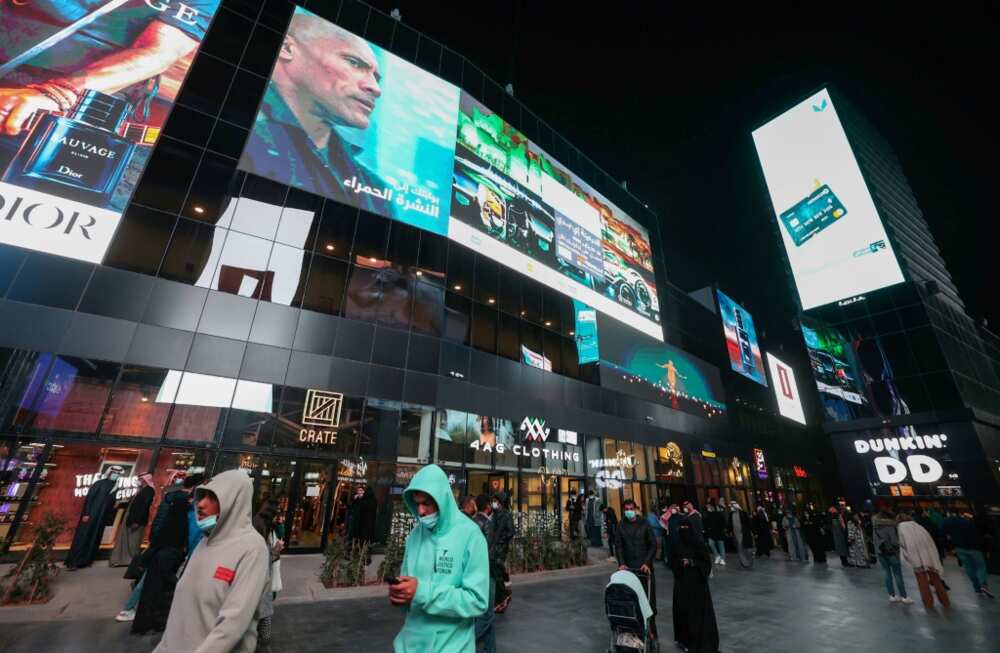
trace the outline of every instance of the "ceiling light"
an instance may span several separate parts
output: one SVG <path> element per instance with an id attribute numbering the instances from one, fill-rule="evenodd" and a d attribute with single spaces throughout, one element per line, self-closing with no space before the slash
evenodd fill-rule
<path id="1" fill-rule="evenodd" d="M 198 214 L 203 214 L 204 212 L 204 208 L 200 206 L 193 206 L 193 211 Z"/>
<path id="2" fill-rule="evenodd" d="M 493 298 L 489 298 L 488 302 L 489 304 L 493 304 L 495 303 L 495 299 Z"/>
<path id="3" fill-rule="evenodd" d="M 460 284 L 456 284 L 455 286 L 454 284 L 454 290 L 458 291 L 462 290 L 462 286 Z"/>
<path id="4" fill-rule="evenodd" d="M 552 325 L 551 321 L 547 321 L 544 323 L 546 327 L 550 327 Z"/>
<path id="5" fill-rule="evenodd" d="M 330 251 L 334 251 L 335 247 L 333 244 L 327 244 L 325 247 L 326 250 Z"/>
<path id="6" fill-rule="evenodd" d="M 370 262 L 375 263 L 377 262 L 377 259 L 375 257 L 371 257 L 369 258 Z"/>
<path id="7" fill-rule="evenodd" d="M 416 276 L 421 276 L 423 275 L 422 271 L 417 270 L 419 271 L 416 272 Z"/>

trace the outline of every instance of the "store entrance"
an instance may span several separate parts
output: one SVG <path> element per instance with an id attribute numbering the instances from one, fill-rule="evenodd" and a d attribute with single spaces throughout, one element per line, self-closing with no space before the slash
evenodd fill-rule
<path id="1" fill-rule="evenodd" d="M 276 530 L 285 540 L 287 550 L 318 551 L 325 545 L 326 533 L 325 526 L 329 511 L 330 495 L 329 491 L 332 465 L 327 463 L 295 460 L 285 458 L 260 456 L 253 460 L 242 460 L 241 465 L 250 470 L 254 488 L 253 505 L 254 515 L 268 500 L 277 504 Z"/>
<path id="2" fill-rule="evenodd" d="M 506 491 L 509 495 L 512 484 L 507 473 L 501 472 L 482 472 L 468 471 L 468 493 L 473 496 L 477 496 L 481 494 L 488 496 L 492 496 L 501 491 Z"/>

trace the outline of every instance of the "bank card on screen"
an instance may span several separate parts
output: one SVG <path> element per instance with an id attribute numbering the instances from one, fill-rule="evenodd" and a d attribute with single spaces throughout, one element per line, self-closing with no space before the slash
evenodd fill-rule
<path id="1" fill-rule="evenodd" d="M 828 186 L 824 184 L 811 193 L 808 197 L 802 200 L 781 214 L 780 218 L 796 246 L 800 246 L 805 242 L 845 216 L 847 212 L 844 206 Z"/>

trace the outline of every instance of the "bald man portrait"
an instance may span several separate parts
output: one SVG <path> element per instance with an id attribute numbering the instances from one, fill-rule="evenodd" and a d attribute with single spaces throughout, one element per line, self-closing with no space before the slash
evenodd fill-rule
<path id="1" fill-rule="evenodd" d="M 241 167 L 247 171 L 384 215 L 391 210 L 391 203 L 363 189 L 386 191 L 388 185 L 358 160 L 365 131 L 372 125 L 372 115 L 382 93 L 382 75 L 374 52 L 366 41 L 319 17 L 300 10 L 293 15 L 253 129 L 241 161 Z"/>

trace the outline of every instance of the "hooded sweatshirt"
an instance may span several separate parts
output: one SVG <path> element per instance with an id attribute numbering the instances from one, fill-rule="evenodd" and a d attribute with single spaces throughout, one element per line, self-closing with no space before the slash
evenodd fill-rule
<path id="1" fill-rule="evenodd" d="M 195 490 L 196 502 L 209 491 L 217 497 L 220 508 L 216 526 L 199 544 L 192 555 L 177 585 L 163 638 L 153 653 L 251 653 L 256 649 L 257 631 L 257 609 L 269 574 L 270 556 L 266 542 L 253 527 L 251 519 L 252 481 L 242 470 L 231 470 L 217 475 L 206 485 Z"/>
<path id="2" fill-rule="evenodd" d="M 477 524 L 461 514 L 453 497 L 447 477 L 437 465 L 427 465 L 415 475 L 403 495 L 406 506 L 418 520 L 418 524 L 408 536 L 400 575 L 417 578 L 416 594 L 408 607 L 405 624 L 394 641 L 394 653 L 475 653 L 474 619 L 484 613 L 487 607 L 489 591 L 489 560 L 486 540 Z M 432 530 L 420 523 L 413 497 L 414 491 L 421 491 L 431 496 L 437 504 L 439 517 Z"/>

